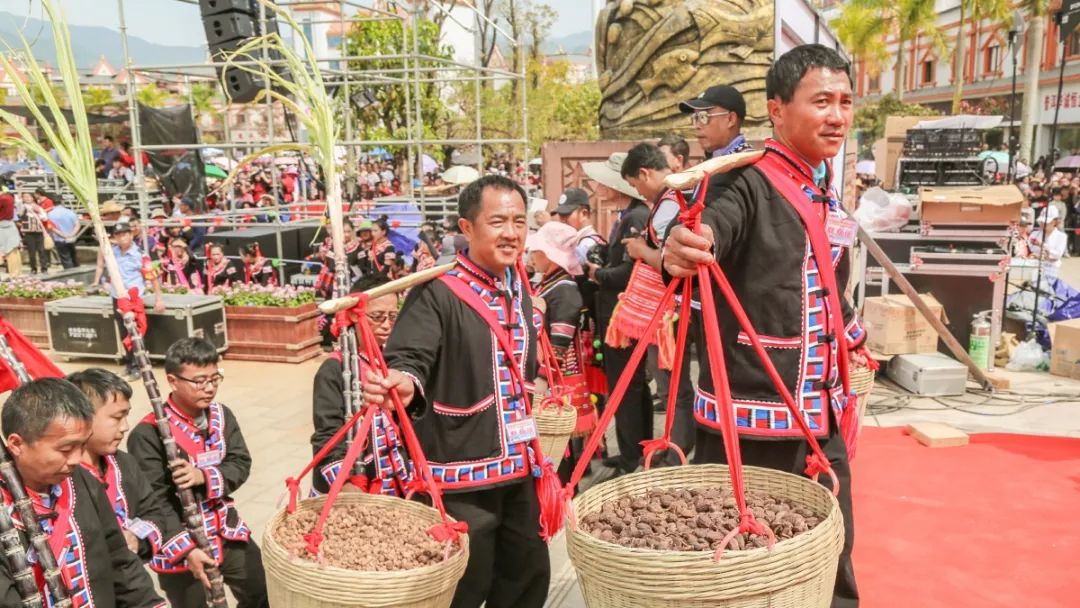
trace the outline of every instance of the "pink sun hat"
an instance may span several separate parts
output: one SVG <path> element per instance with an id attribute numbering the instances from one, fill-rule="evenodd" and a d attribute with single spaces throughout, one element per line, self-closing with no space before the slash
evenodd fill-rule
<path id="1" fill-rule="evenodd" d="M 526 252 L 541 251 L 555 264 L 574 276 L 582 274 L 583 270 L 576 254 L 577 231 L 569 225 L 554 221 L 548 221 L 536 232 L 529 234 L 526 241 Z"/>

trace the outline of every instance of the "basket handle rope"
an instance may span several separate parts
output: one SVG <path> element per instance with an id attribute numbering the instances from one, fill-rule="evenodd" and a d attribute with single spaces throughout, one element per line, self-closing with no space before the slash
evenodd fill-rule
<path id="1" fill-rule="evenodd" d="M 569 396 L 572 390 L 567 384 L 563 375 L 547 332 L 544 327 L 539 327 L 538 332 L 538 357 L 548 383 L 550 394 L 540 400 L 540 409 L 569 406 Z M 536 297 L 535 291 L 527 278 L 528 277 L 523 259 L 519 258 L 517 262 L 517 270 L 527 294 L 532 298 Z"/>
<path id="2" fill-rule="evenodd" d="M 439 513 L 443 523 L 428 528 L 428 534 L 440 542 L 460 542 L 460 535 L 467 532 L 467 523 L 451 520 L 445 509 L 440 489 L 431 477 L 429 467 L 402 401 L 396 390 L 390 390 L 390 397 L 397 423 L 388 415 L 389 428 L 404 438 L 407 451 L 413 462 L 414 478 L 403 484 L 403 489 L 410 498 L 417 491 L 426 493 L 431 497 L 433 506 Z M 359 420 L 360 426 L 347 452 L 341 468 L 343 472 L 352 470 L 367 444 L 373 422 L 379 406 L 369 405 L 358 410 L 330 439 L 297 476 L 286 479 L 289 496 L 289 512 L 295 512 L 299 493 L 299 482 L 311 472 L 356 426 Z M 361 320 L 368 301 L 368 294 L 355 294 L 356 301 L 350 309 L 338 311 L 335 315 L 335 329 L 339 332 L 350 326 L 357 331 L 360 343 L 373 370 L 385 376 L 389 371 L 370 327 Z M 318 521 L 312 531 L 305 536 L 309 551 L 316 555 L 323 539 L 322 531 L 331 508 L 345 483 L 353 480 L 349 474 L 340 474 L 332 484 Z"/>
<path id="3" fill-rule="evenodd" d="M 688 464 L 687 458 L 682 448 L 677 444 L 671 441 L 678 391 L 668 389 L 667 402 L 664 431 L 663 435 L 659 438 L 642 441 L 645 470 L 651 469 L 653 456 L 657 453 L 671 449 L 675 451 L 683 465 Z M 681 371 L 687 348 L 687 338 L 690 323 L 681 322 L 682 318 L 690 319 L 691 313 L 692 279 L 688 277 L 679 281 L 682 287 L 679 317 L 672 370 L 674 374 L 681 378 Z M 676 379 L 676 389 L 680 380 Z"/>
<path id="4" fill-rule="evenodd" d="M 817 481 L 820 473 L 826 473 L 831 477 L 834 496 L 839 490 L 836 475 L 788 389 L 775 367 L 719 264 L 715 261 L 699 267 L 696 275 L 670 283 L 645 333 L 652 333 L 662 319 L 663 311 L 673 300 L 677 287 L 683 287 L 676 350 L 675 381 L 669 389 L 669 401 L 663 438 L 642 442 L 646 455 L 646 467 L 651 466 L 651 458 L 656 451 L 673 447 L 678 448 L 670 439 L 675 410 L 673 398 L 677 393 L 682 357 L 685 353 L 686 337 L 690 320 L 689 307 L 695 277 L 699 287 L 702 304 L 706 350 L 718 405 L 721 409 L 720 421 L 733 492 L 740 515 L 740 524 L 724 538 L 716 553 L 717 560 L 737 533 L 750 533 L 768 537 L 769 548 L 775 543 L 775 535 L 758 521 L 746 505 L 741 455 L 733 402 L 725 364 L 713 290 L 715 284 L 749 339 L 776 389 L 810 446 L 805 474 Z M 568 484 L 563 489 L 563 499 L 569 503 L 574 488 L 584 475 L 585 469 L 622 401 L 634 371 L 640 363 L 646 346 L 646 341 L 638 341 L 631 354 L 628 364 L 611 394 L 603 415 L 589 439 Z M 696 233 L 700 231 L 700 218 L 708 186 L 708 180 L 702 180 L 695 193 L 695 204 L 690 205 L 681 191 L 675 191 L 680 207 L 680 222 Z M 571 525 L 576 527 L 576 518 L 570 505 Z M 685 455 L 678 450 L 681 460 L 685 463 Z"/>

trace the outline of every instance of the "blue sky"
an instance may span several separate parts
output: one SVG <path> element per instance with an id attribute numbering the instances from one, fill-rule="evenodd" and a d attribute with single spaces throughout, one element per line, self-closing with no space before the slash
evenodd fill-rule
<path id="1" fill-rule="evenodd" d="M 179 0 L 124 0 L 124 8 L 130 34 L 161 44 L 179 46 L 198 46 L 205 42 L 197 5 Z M 98 26 L 118 29 L 119 20 L 117 0 L 59 0 L 70 24 Z M 552 36 L 556 37 L 579 32 L 589 28 L 583 24 L 591 23 L 591 0 L 544 0 L 559 13 L 559 19 L 552 31 Z M 18 15 L 30 14 L 43 19 L 43 11 L 39 0 L 0 0 L 0 10 Z"/>

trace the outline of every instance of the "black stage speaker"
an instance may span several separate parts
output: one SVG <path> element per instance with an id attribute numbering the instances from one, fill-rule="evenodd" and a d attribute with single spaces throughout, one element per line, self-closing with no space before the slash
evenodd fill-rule
<path id="1" fill-rule="evenodd" d="M 271 10 L 262 8 L 257 0 L 200 0 L 200 8 L 207 40 L 214 62 L 224 62 L 226 53 L 234 51 L 255 37 L 278 31 L 276 16 Z M 260 91 L 266 89 L 266 82 L 238 68 L 226 69 L 219 64 L 218 72 L 227 96 L 234 103 L 247 103 L 254 101 Z M 265 9 L 266 21 L 261 23 L 259 16 Z M 276 56 L 270 56 L 271 60 L 280 58 Z M 259 50 L 253 53 L 258 58 Z"/>

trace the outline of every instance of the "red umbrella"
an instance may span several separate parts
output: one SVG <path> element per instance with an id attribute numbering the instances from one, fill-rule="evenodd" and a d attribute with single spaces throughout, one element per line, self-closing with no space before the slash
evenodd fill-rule
<path id="1" fill-rule="evenodd" d="M 0 335 L 5 337 L 8 345 L 14 355 L 22 364 L 33 379 L 37 379 L 49 377 L 63 378 L 65 374 L 24 336 L 0 316 Z M 16 389 L 20 383 L 13 370 L 0 357 L 0 393 Z"/>

